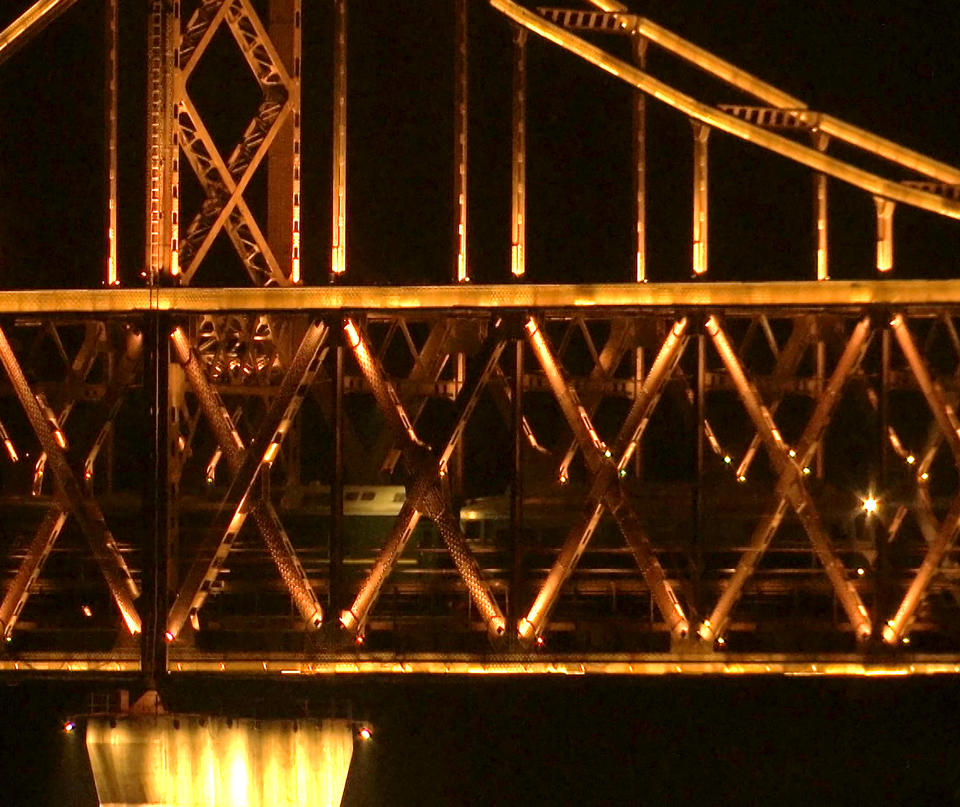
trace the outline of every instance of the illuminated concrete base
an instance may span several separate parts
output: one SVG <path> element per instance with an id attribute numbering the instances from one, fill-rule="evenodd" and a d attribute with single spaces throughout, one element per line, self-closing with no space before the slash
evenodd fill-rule
<path id="1" fill-rule="evenodd" d="M 348 720 L 261 720 L 169 714 L 149 715 L 125 715 L 89 718 L 87 725 L 86 742 L 101 807 L 292 807 L 337 807 L 341 800 L 353 751 L 353 730 Z"/>

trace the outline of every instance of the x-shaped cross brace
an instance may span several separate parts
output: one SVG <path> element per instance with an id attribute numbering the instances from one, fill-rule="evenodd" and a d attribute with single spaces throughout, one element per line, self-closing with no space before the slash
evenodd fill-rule
<path id="1" fill-rule="evenodd" d="M 584 442 L 583 430 L 592 431 L 588 416 L 581 406 L 578 413 L 581 417 L 570 421 L 578 444 L 585 446 L 585 456 L 595 475 L 580 521 L 571 530 L 526 617 L 520 620 L 517 629 L 521 639 L 529 641 L 540 635 L 563 585 L 572 573 L 590 540 L 605 509 L 610 508 L 616 515 L 627 507 L 623 492 L 619 487 L 620 474 L 624 473 L 654 409 L 682 354 L 688 340 L 686 333 L 687 322 L 685 318 L 675 323 L 660 349 L 619 431 L 611 455 L 617 458 L 616 463 L 598 451 L 592 436 L 590 442 Z M 658 599 L 664 617 L 678 635 L 686 632 L 687 624 L 659 565 L 648 546 L 641 542 L 643 536 L 634 532 L 636 519 L 629 514 L 621 514 L 618 519 L 652 591 L 667 588 Z M 558 373 L 551 355 L 546 361 L 554 366 L 547 374 L 552 383 Z M 544 341 L 540 349 L 535 348 L 542 361 L 548 356 Z M 563 411 L 566 415 L 570 404 L 562 404 Z M 563 397 L 572 396 L 564 386 Z M 635 542 L 640 544 L 640 554 L 634 546 Z M 580 406 L 570 397 L 574 406 Z"/>
<path id="2" fill-rule="evenodd" d="M 214 15 L 210 15 L 204 7 L 198 8 L 188 25 L 182 46 L 186 62 L 178 78 L 175 103 L 178 107 L 177 121 L 180 143 L 207 197 L 185 233 L 178 249 L 183 254 L 184 282 L 189 282 L 212 245 L 221 228 L 225 228 L 254 283 L 288 282 L 242 195 L 292 109 L 293 82 L 248 0 L 224 0 Z M 220 24 L 226 21 L 264 93 L 264 101 L 228 160 L 224 161 L 187 94 L 187 81 Z"/>
<path id="3" fill-rule="evenodd" d="M 231 504 L 225 518 L 218 518 L 200 546 L 168 615 L 166 634 L 168 641 L 174 641 L 188 618 L 195 619 L 248 515 L 252 516 L 271 556 L 299 612 L 311 628 L 318 629 L 322 622 L 322 608 L 271 503 L 262 491 L 254 492 L 252 488 L 262 472 L 270 468 L 323 358 L 321 349 L 328 335 L 328 328 L 321 321 L 311 321 L 251 445 L 245 447 L 219 395 L 206 378 L 196 351 L 191 349 L 183 330 L 177 327 L 171 335 L 172 344 L 218 442 L 233 478 L 225 500 Z"/>
<path id="4" fill-rule="evenodd" d="M 479 395 L 496 365 L 506 344 L 496 328 L 488 337 L 484 353 L 484 369 L 480 375 L 461 389 L 457 399 L 460 410 L 455 424 L 438 458 L 418 438 L 411 422 L 392 385 L 387 379 L 355 323 L 347 318 L 344 328 L 349 345 L 381 411 L 385 414 L 402 448 L 401 455 L 408 476 L 407 495 L 388 538 L 349 609 L 342 612 L 339 618 L 343 627 L 361 636 L 370 612 L 384 584 L 422 515 L 434 522 L 474 603 L 493 637 L 504 635 L 506 623 L 499 606 L 481 575 L 479 567 L 468 546 L 459 524 L 443 494 L 441 482 L 448 462 L 479 399 Z"/>
<path id="5" fill-rule="evenodd" d="M 28 420 L 46 455 L 54 480 L 56 494 L 62 511 L 73 514 L 89 543 L 95 560 L 100 568 L 108 587 L 129 632 L 136 635 L 141 629 L 141 620 L 133 602 L 139 595 L 138 589 L 98 504 L 85 485 L 78 481 L 55 434 L 51 425 L 33 393 L 5 334 L 0 327 L 0 359 Z M 45 534 L 35 538 L 31 548 L 39 550 L 38 569 L 56 536 L 63 524 L 62 517 L 51 510 L 40 525 Z M 29 586 L 35 572 L 21 570 L 26 579 L 16 581 L 18 586 Z M 13 611 L 19 613 L 15 604 Z"/>
<path id="6" fill-rule="evenodd" d="M 740 587 L 752 571 L 760 555 L 766 547 L 788 504 L 793 508 L 815 551 L 859 640 L 867 640 L 873 631 L 868 612 L 852 582 L 847 579 L 843 565 L 834 553 L 814 502 L 805 485 L 803 468 L 815 450 L 834 402 L 861 349 L 857 343 L 865 340 L 869 330 L 869 321 L 865 319 L 859 323 L 851 342 L 845 352 L 849 365 L 841 375 L 835 371 L 827 390 L 821 397 L 805 433 L 798 452 L 787 447 L 755 388 L 747 379 L 736 355 L 716 317 L 710 315 L 705 325 L 749 415 L 760 435 L 772 464 L 778 475 L 777 491 L 780 498 L 774 511 L 766 517 L 753 535 L 752 548 L 743 558 Z M 700 635 L 705 638 L 716 635 L 717 628 L 711 619 L 700 628 Z M 724 607 L 731 607 L 740 590 L 732 586 L 728 588 L 732 599 Z M 804 462 L 798 462 L 797 456 L 801 451 Z"/>
<path id="7" fill-rule="evenodd" d="M 594 475 L 586 521 L 578 532 L 588 539 L 599 518 L 602 504 L 614 517 L 631 550 L 661 614 L 672 634 L 681 638 L 687 635 L 690 624 L 654 552 L 650 541 L 628 498 L 619 474 L 625 467 L 634 449 L 633 432 L 625 423 L 620 435 L 629 439 L 618 462 L 612 459 L 613 455 L 600 438 L 574 390 L 568 386 L 536 321 L 531 316 L 526 323 L 528 340 L 543 369 L 550 387 L 583 453 L 588 468 Z M 664 356 L 664 366 L 658 374 L 657 397 L 664 381 L 678 358 L 686 321 L 682 319 L 674 328 L 665 346 L 668 350 L 669 361 Z M 519 627 L 520 634 L 526 638 L 533 637 L 543 618 L 534 603 L 533 620 L 528 616 Z M 630 413 L 641 420 L 637 427 L 642 432 L 644 399 L 641 395 L 636 401 Z M 565 546 L 571 561 L 577 559 L 582 550 L 570 535 Z M 555 566 L 552 571 L 560 581 L 568 572 Z M 546 594 L 542 593 L 548 608 L 555 591 Z M 656 403 L 655 396 L 649 407 Z"/>
<path id="8" fill-rule="evenodd" d="M 803 471 L 814 457 L 844 385 L 860 364 L 868 342 L 870 323 L 866 317 L 857 325 L 816 403 L 795 450 L 784 449 L 777 433 L 776 439 L 770 433 L 773 429 L 769 416 L 752 386 L 744 392 L 745 380 L 740 372 L 731 372 L 742 397 L 746 394 L 751 417 L 763 423 L 758 426 L 758 433 L 770 452 L 778 471 L 778 478 L 775 488 L 778 495 L 777 502 L 758 524 L 752 534 L 750 543 L 725 587 L 709 618 L 703 622 L 697 633 L 706 641 L 721 636 L 733 607 L 739 598 L 744 586 L 769 546 L 789 506 L 799 508 L 798 515 L 835 587 L 842 583 L 841 600 L 847 608 L 855 608 L 857 632 L 863 639 L 870 635 L 870 627 L 861 604 L 857 601 L 850 602 L 849 591 L 851 585 L 843 577 L 839 562 L 829 548 L 826 536 L 803 484 Z M 714 338 L 725 346 L 726 339 L 719 330 Z"/>
<path id="9" fill-rule="evenodd" d="M 10 636 L 29 597 L 32 589 L 61 531 L 70 511 L 57 502 L 46 511 L 25 554 L 12 583 L 5 593 L 0 606 L 0 622 L 4 636 Z M 127 335 L 126 347 L 118 362 L 104 400 L 106 417 L 86 456 L 84 463 L 84 481 L 89 489 L 92 479 L 95 462 L 101 448 L 111 430 L 114 421 L 141 355 L 143 339 L 139 332 L 130 331 Z"/>
<path id="10" fill-rule="evenodd" d="M 894 617 L 883 628 L 883 638 L 887 643 L 895 644 L 902 638 L 947 552 L 952 548 L 960 531 L 960 492 L 958 492 L 928 546 L 927 552 Z M 960 467 L 960 423 L 953 409 L 944 399 L 941 391 L 933 380 L 919 352 L 903 317 L 899 314 L 894 316 L 890 324 L 895 336 L 959 469 Z"/>

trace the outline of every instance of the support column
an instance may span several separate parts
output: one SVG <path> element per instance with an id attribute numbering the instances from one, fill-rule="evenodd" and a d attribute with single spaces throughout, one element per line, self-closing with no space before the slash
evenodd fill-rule
<path id="1" fill-rule="evenodd" d="M 177 38 L 179 20 L 163 0 L 151 0 L 148 22 L 147 61 L 148 80 L 147 95 L 147 163 L 146 242 L 145 270 L 149 284 L 157 285 L 164 276 L 174 278 L 180 274 L 179 264 L 178 223 L 179 205 L 178 170 L 179 148 L 176 137 L 176 114 L 173 103 L 173 78 L 175 66 L 171 45 Z"/>
<path id="2" fill-rule="evenodd" d="M 876 262 L 877 270 L 882 273 L 892 270 L 893 266 L 893 251 L 894 247 L 893 224 L 893 216 L 896 204 L 890 200 L 875 196 L 874 200 L 876 208 L 877 226 L 877 255 Z"/>
<path id="3" fill-rule="evenodd" d="M 105 12 L 105 49 L 106 53 L 105 76 L 106 101 L 105 106 L 105 116 L 107 207 L 108 218 L 106 235 L 107 259 L 105 283 L 108 287 L 118 285 L 117 242 L 117 147 L 118 125 L 118 58 L 117 54 L 118 14 L 118 0 L 107 0 Z"/>
<path id="4" fill-rule="evenodd" d="M 646 188 L 645 156 L 646 152 L 646 94 L 636 89 L 633 95 L 633 138 L 634 160 L 634 187 L 636 211 L 636 282 L 646 282 Z M 630 38 L 634 64 L 641 70 L 646 70 L 646 57 L 649 41 L 635 32 Z"/>
<path id="5" fill-rule="evenodd" d="M 165 637 L 165 623 L 169 597 L 168 582 L 171 534 L 176 525 L 175 504 L 171 497 L 174 488 L 171 476 L 171 454 L 176 451 L 175 433 L 171 428 L 169 345 L 167 336 L 170 325 L 169 314 L 158 314 L 148 319 L 145 364 L 145 385 L 148 389 L 153 434 L 150 446 L 152 472 L 147 481 L 148 488 L 144 495 L 145 517 L 148 533 L 146 537 L 142 581 L 143 630 L 141 640 L 141 670 L 148 688 L 154 688 L 167 671 L 168 647 Z"/>
<path id="6" fill-rule="evenodd" d="M 268 24 L 268 33 L 281 62 L 286 65 L 290 76 L 290 95 L 291 115 L 285 119 L 267 155 L 268 182 L 267 187 L 267 239 L 279 265 L 294 285 L 300 282 L 300 225 L 301 127 L 301 51 L 302 27 L 301 0 L 270 0 Z"/>
<path id="7" fill-rule="evenodd" d="M 523 338 L 518 338 L 515 342 L 514 371 L 512 406 L 512 420 L 513 462 L 510 492 L 510 545 L 511 568 L 509 605 L 507 618 L 509 626 L 516 626 L 520 613 L 520 590 L 522 578 L 523 530 L 523 458 L 525 438 L 523 432 L 523 379 L 524 375 Z"/>
<path id="8" fill-rule="evenodd" d="M 818 172 L 814 174 L 813 180 L 814 190 L 814 210 L 816 226 L 816 264 L 817 280 L 829 280 L 828 243 L 828 180 L 826 175 Z M 818 131 L 813 133 L 813 144 L 818 151 L 825 152 L 829 143 L 829 136 Z"/>
<path id="9" fill-rule="evenodd" d="M 511 224 L 511 272 L 516 279 L 525 276 L 526 194 L 526 113 L 527 65 L 526 52 L 527 30 L 516 25 L 513 32 L 512 134 L 512 195 Z"/>
<path id="10" fill-rule="evenodd" d="M 710 132 L 710 127 L 698 121 L 692 121 L 693 133 L 693 274 L 698 277 L 706 273 L 708 266 L 708 158 L 707 143 Z"/>
<path id="11" fill-rule="evenodd" d="M 334 280 L 343 275 L 346 270 L 346 211 L 347 133 L 347 0 L 334 0 L 333 138 L 332 197 L 332 240 L 331 273 Z"/>
<path id="12" fill-rule="evenodd" d="M 337 334 L 337 343 L 335 351 L 334 406 L 333 428 L 334 432 L 334 454 L 333 473 L 330 488 L 330 510 L 329 583 L 328 608 L 330 613 L 339 614 L 343 603 L 342 584 L 344 541 L 343 494 L 344 484 L 344 368 L 345 350 L 342 337 L 342 324 L 335 329 Z"/>
<path id="13" fill-rule="evenodd" d="M 455 0 L 454 111 L 454 199 L 456 210 L 454 240 L 455 247 L 454 276 L 456 283 L 469 280 L 467 257 L 468 123 L 468 0 Z"/>

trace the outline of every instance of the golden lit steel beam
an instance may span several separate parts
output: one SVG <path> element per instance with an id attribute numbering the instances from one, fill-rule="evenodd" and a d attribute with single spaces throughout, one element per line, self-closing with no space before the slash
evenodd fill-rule
<path id="1" fill-rule="evenodd" d="M 816 172 L 813 177 L 814 195 L 814 215 L 816 231 L 816 277 L 818 281 L 829 279 L 828 207 L 828 180 L 826 175 L 820 172 Z M 813 133 L 813 145 L 818 151 L 825 152 L 829 143 L 829 136 L 819 130 Z"/>
<path id="2" fill-rule="evenodd" d="M 798 111 L 798 118 L 802 121 L 816 119 L 819 130 L 827 135 L 922 174 L 950 183 L 960 183 L 960 169 L 931 158 L 829 115 L 809 112 L 805 103 L 690 42 L 646 18 L 630 16 L 635 32 L 668 51 L 729 84 L 775 107 Z M 616 12 L 628 11 L 621 4 L 604 0 L 598 2 L 590 1 L 605 11 Z"/>
<path id="3" fill-rule="evenodd" d="M 597 485 L 603 490 L 603 502 L 618 524 L 655 602 L 671 633 L 679 637 L 686 636 L 689 626 L 686 616 L 658 560 L 650 542 L 620 483 L 618 466 L 611 460 L 612 453 L 600 438 L 574 392 L 566 383 L 542 332 L 533 318 L 529 318 L 525 326 L 529 344 L 538 360 L 564 416 L 579 442 L 589 469 L 595 476 Z"/>
<path id="4" fill-rule="evenodd" d="M 900 604 L 894 617 L 888 621 L 883 630 L 883 639 L 890 644 L 895 644 L 902 639 L 933 578 L 938 571 L 944 558 L 955 543 L 960 529 L 960 493 L 957 493 L 948 511 L 941 521 L 935 537 L 930 541 L 923 560 Z M 891 327 L 916 381 L 953 456 L 956 464 L 960 467 L 960 424 L 953 408 L 944 399 L 942 392 L 932 378 L 926 365 L 919 352 L 903 316 L 897 313 L 891 321 Z"/>
<path id="5" fill-rule="evenodd" d="M 127 628 L 131 634 L 140 633 L 141 621 L 133 601 L 140 593 L 95 499 L 79 484 L 36 398 L 32 392 L 4 331 L 0 327 L 0 360 L 26 416 L 47 457 L 55 482 L 56 492 L 63 508 L 69 510 L 77 520 L 91 547 L 92 552 Z"/>
<path id="6" fill-rule="evenodd" d="M 866 191 L 872 194 L 960 220 L 960 203 L 892 181 L 853 166 L 700 102 L 577 36 L 527 10 L 511 0 L 490 0 L 491 5 L 517 23 L 656 98 L 694 119 Z"/>
<path id="7" fill-rule="evenodd" d="M 716 317 L 711 315 L 707 320 L 705 326 L 726 368 L 751 419 L 761 435 L 770 460 L 782 482 L 778 484 L 779 493 L 788 500 L 802 525 L 827 576 L 837 593 L 837 597 L 860 641 L 868 639 L 873 629 L 868 613 L 854 585 L 847 579 L 844 566 L 833 551 L 814 502 L 804 484 L 802 467 L 788 450 L 768 410 L 763 404 L 756 390 L 746 377 L 738 359 Z M 815 445 L 808 450 L 814 451 Z"/>
<path id="8" fill-rule="evenodd" d="M 245 448 L 228 416 L 219 395 L 207 381 L 196 353 L 192 350 L 182 329 L 178 328 L 171 334 L 172 344 L 208 420 L 222 448 L 233 479 L 225 501 L 237 502 L 224 529 L 219 522 L 207 533 L 185 577 L 167 618 L 167 637 L 171 640 L 178 636 L 188 618 L 199 612 L 219 571 L 248 515 L 252 516 L 283 581 L 306 623 L 316 630 L 322 623 L 322 609 L 292 546 L 270 502 L 262 496 L 252 495 L 252 488 L 260 473 L 271 466 L 278 453 L 283 440 L 322 361 L 321 349 L 328 335 L 328 329 L 320 320 L 309 323 L 302 340 L 288 367 L 277 393 L 251 444 Z"/>
<path id="9" fill-rule="evenodd" d="M 633 141 L 633 154 L 634 162 L 633 171 L 636 226 L 636 282 L 646 282 L 646 203 L 647 199 L 646 178 L 646 132 L 647 128 L 646 95 L 637 89 L 633 94 L 632 105 Z M 646 70 L 646 57 L 648 40 L 634 33 L 631 37 L 631 47 L 634 64 L 642 70 Z"/>
<path id="10" fill-rule="evenodd" d="M 334 0 L 334 54 L 333 84 L 332 215 L 331 274 L 336 278 L 342 277 L 347 267 L 346 242 L 347 220 L 347 0 Z"/>
<path id="11" fill-rule="evenodd" d="M 527 92 L 527 53 L 526 49 L 527 33 L 523 27 L 515 26 L 512 32 L 513 40 L 512 102 L 511 215 L 511 272 L 514 277 L 521 277 L 525 276 L 526 260 L 526 108 Z"/>
<path id="12" fill-rule="evenodd" d="M 440 482 L 442 468 L 428 447 L 418 437 L 392 385 L 387 379 L 354 321 L 348 318 L 344 322 L 344 332 L 362 373 L 380 409 L 399 438 L 405 441 L 403 459 L 409 479 L 405 504 L 410 502 L 410 508 L 403 508 L 391 534 L 366 580 L 354 605 L 362 613 L 358 613 L 352 608 L 341 615 L 341 624 L 353 630 L 361 628 L 382 584 L 413 531 L 413 527 L 421 514 L 433 521 L 444 542 L 472 600 L 492 636 L 503 636 L 506 624 L 502 612 L 485 581 L 457 521 L 443 495 Z M 497 363 L 501 349 L 489 336 L 495 355 L 488 360 L 484 381 Z M 466 404 L 480 389 L 476 383 L 460 390 Z M 462 427 L 453 431 L 451 439 L 462 436 Z M 449 457 L 448 448 L 442 453 Z M 449 451 L 455 447 L 448 442 Z"/>
<path id="13" fill-rule="evenodd" d="M 751 577 L 785 515 L 789 500 L 782 490 L 792 484 L 792 470 L 786 469 L 779 474 L 777 485 L 778 502 L 757 525 L 751 537 L 750 544 L 741 557 L 732 575 L 728 580 L 708 619 L 703 622 L 698 632 L 702 639 L 709 640 L 722 636 L 732 610 L 739 598 L 745 583 Z M 870 333 L 870 319 L 865 317 L 855 328 L 830 377 L 818 398 L 807 424 L 797 444 L 796 459 L 801 469 L 808 467 L 816 452 L 846 382 L 859 366 L 866 350 Z"/>
<path id="14" fill-rule="evenodd" d="M 521 619 L 517 627 L 519 638 L 529 641 L 541 634 L 563 585 L 576 567 L 597 526 L 605 508 L 604 496 L 612 481 L 610 474 L 598 474 L 592 486 L 580 521 L 573 526 L 525 618 Z M 638 392 L 616 439 L 613 451 L 617 459 L 617 472 L 624 473 L 664 388 L 682 354 L 688 340 L 686 333 L 687 321 L 686 317 L 675 324 L 666 338 Z"/>
<path id="15" fill-rule="evenodd" d="M 700 277 L 708 271 L 708 209 L 709 205 L 708 182 L 708 140 L 711 128 L 696 120 L 691 121 L 693 129 L 693 194 L 692 267 L 694 276 Z"/>
<path id="16" fill-rule="evenodd" d="M 107 0 L 105 15 L 105 43 L 106 49 L 105 72 L 106 97 L 105 110 L 105 121 L 107 152 L 107 218 L 107 255 L 106 282 L 107 286 L 118 285 L 117 245 L 118 233 L 117 159 L 118 115 L 118 0 Z"/>
<path id="17" fill-rule="evenodd" d="M 2 31 L 0 31 L 0 65 L 7 61 L 11 56 L 25 46 L 48 25 L 75 4 L 78 0 L 38 0 Z"/>
<path id="18" fill-rule="evenodd" d="M 593 5 L 605 12 L 611 13 L 624 12 L 628 11 L 628 7 L 614 0 L 587 0 Z"/>
<path id="19" fill-rule="evenodd" d="M 924 314 L 960 307 L 960 279 L 932 280 L 879 280 L 783 281 L 756 283 L 735 282 L 550 284 L 470 284 L 438 286 L 335 286 L 290 287 L 146 288 L 29 290 L 0 290 L 0 314 L 25 315 L 51 315 L 159 312 L 206 314 L 233 312 L 257 313 L 352 310 L 376 314 L 457 309 L 466 314 L 507 308 L 573 311 L 587 315 L 591 309 L 628 309 L 759 308 L 832 309 L 855 313 L 867 305 L 921 310 Z"/>
<path id="20" fill-rule="evenodd" d="M 454 67 L 454 190 L 455 222 L 454 241 L 455 245 L 454 278 L 457 283 L 469 280 L 469 270 L 467 256 L 468 129 L 468 0 L 457 0 L 454 4 L 455 26 Z"/>
<path id="21" fill-rule="evenodd" d="M 878 271 L 882 273 L 890 271 L 893 267 L 894 238 L 893 223 L 893 216 L 895 208 L 894 202 L 880 197 L 874 197 L 876 209 L 877 233 L 876 266 Z"/>
<path id="22" fill-rule="evenodd" d="M 775 396 L 770 404 L 771 414 L 775 414 L 784 396 L 783 383 L 786 379 L 794 375 L 807 348 L 815 326 L 814 317 L 805 317 L 794 321 L 793 329 L 783 350 L 778 353 L 773 374 L 773 386 L 776 390 Z M 744 479 L 760 445 L 761 439 L 760 433 L 756 431 L 736 471 L 736 478 Z"/>
<path id="23" fill-rule="evenodd" d="M 632 320 L 617 317 L 611 324 L 611 329 L 605 345 L 598 356 L 594 367 L 589 374 L 589 380 L 598 382 L 609 378 L 616 370 L 629 347 L 629 342 L 635 337 Z M 579 448 L 579 444 L 574 437 L 559 466 L 558 477 L 562 482 L 569 478 L 569 468 Z M 584 397 L 584 407 L 592 417 L 603 398 L 602 393 L 587 393 Z"/>

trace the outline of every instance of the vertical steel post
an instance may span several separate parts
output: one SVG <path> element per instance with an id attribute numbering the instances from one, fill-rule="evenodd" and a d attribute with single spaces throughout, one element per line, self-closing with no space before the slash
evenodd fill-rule
<path id="1" fill-rule="evenodd" d="M 167 673 L 168 647 L 165 637 L 165 623 L 168 604 L 168 580 L 171 531 L 175 516 L 170 495 L 172 488 L 171 469 L 171 453 L 176 450 L 170 415 L 170 366 L 168 341 L 169 315 L 157 313 L 150 317 L 146 327 L 145 384 L 149 392 L 152 438 L 150 445 L 151 472 L 146 478 L 147 488 L 144 495 L 145 519 L 148 533 L 144 542 L 144 562 L 142 579 L 143 627 L 141 642 L 141 670 L 146 682 L 154 685 Z"/>
<path id="2" fill-rule="evenodd" d="M 636 211 L 636 282 L 646 282 L 646 173 L 645 169 L 646 141 L 646 94 L 636 89 L 633 94 L 633 107 L 634 190 Z M 646 57 L 648 46 L 648 40 L 637 33 L 631 35 L 631 45 L 634 63 L 640 70 L 646 70 Z"/>
<path id="3" fill-rule="evenodd" d="M 692 237 L 693 249 L 693 272 L 696 277 L 706 273 L 708 266 L 708 156 L 707 143 L 711 128 L 695 119 L 692 123 L 693 129 L 693 233 Z"/>
<path id="4" fill-rule="evenodd" d="M 270 0 L 268 23 L 269 37 L 282 63 L 288 67 L 290 79 L 289 100 L 292 112 L 284 121 L 267 155 L 268 182 L 267 187 L 267 240 L 280 266 L 294 285 L 300 282 L 300 196 L 301 174 L 301 69 L 302 24 L 301 0 Z"/>
<path id="5" fill-rule="evenodd" d="M 105 106 L 105 121 L 107 176 L 107 261 L 105 282 L 107 286 L 118 285 L 117 242 L 117 147 L 118 125 L 118 58 L 117 54 L 118 14 L 118 0 L 107 0 L 105 12 L 105 47 L 106 53 L 105 76 L 106 101 Z"/>
<path id="6" fill-rule="evenodd" d="M 334 0 L 333 134 L 332 199 L 332 244 L 331 271 L 334 279 L 341 277 L 346 270 L 346 237 L 347 215 L 346 201 L 347 187 L 346 183 L 347 171 L 347 0 Z"/>
<path id="7" fill-rule="evenodd" d="M 816 228 L 816 272 L 817 280 L 829 280 L 828 241 L 828 180 L 825 174 L 819 172 L 814 174 L 813 180 L 814 190 L 814 209 Z M 818 151 L 825 152 L 829 143 L 829 136 L 818 131 L 813 134 L 813 144 Z"/>
<path id="8" fill-rule="evenodd" d="M 515 343 L 514 370 L 512 405 L 512 472 L 510 498 L 511 572 L 507 620 L 510 626 L 516 626 L 520 613 L 520 594 L 523 546 L 523 463 L 525 438 L 523 432 L 523 412 L 524 342 L 522 338 L 518 338 Z"/>
<path id="9" fill-rule="evenodd" d="M 891 200 L 880 197 L 874 196 L 876 210 L 877 230 L 877 255 L 876 262 L 877 270 L 882 273 L 890 271 L 893 267 L 893 252 L 894 246 L 893 223 L 893 216 L 896 204 Z"/>
<path id="10" fill-rule="evenodd" d="M 454 202 L 456 207 L 454 241 L 455 247 L 454 278 L 457 283 L 469 280 L 467 257 L 467 202 L 468 180 L 468 0 L 455 0 L 454 104 Z"/>
<path id="11" fill-rule="evenodd" d="M 513 30 L 512 128 L 511 263 L 511 272 L 516 279 L 525 276 L 526 210 L 526 117 L 527 61 L 526 54 L 527 30 L 516 25 Z"/>
<path id="12" fill-rule="evenodd" d="M 342 585 L 344 542 L 343 492 L 344 484 L 344 349 L 342 335 L 342 325 L 337 330 L 333 423 L 334 435 L 334 454 L 333 473 L 330 489 L 330 515 L 329 576 L 329 612 L 337 615 L 343 602 Z"/>
<path id="13" fill-rule="evenodd" d="M 693 528 L 691 554 L 693 565 L 692 579 L 695 605 L 699 610 L 700 590 L 700 571 L 702 563 L 703 540 L 702 536 L 703 506 L 703 483 L 705 459 L 706 391 L 706 338 L 701 332 L 697 337 L 697 351 L 695 456 L 695 474 L 693 504 Z"/>
<path id="14" fill-rule="evenodd" d="M 170 262 L 170 218 L 169 214 L 171 117 L 172 77 L 168 40 L 168 12 L 164 0 L 151 0 L 148 22 L 147 63 L 148 82 L 147 91 L 147 153 L 146 248 L 145 265 L 149 283 L 157 284 L 164 273 L 173 271 Z"/>

